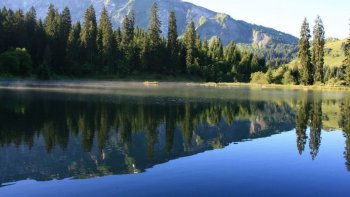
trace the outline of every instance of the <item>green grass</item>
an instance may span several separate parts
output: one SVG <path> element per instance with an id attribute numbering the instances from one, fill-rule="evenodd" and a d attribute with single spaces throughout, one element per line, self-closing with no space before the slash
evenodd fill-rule
<path id="1" fill-rule="evenodd" d="M 342 86 L 321 85 L 306 86 L 302 85 L 292 85 L 272 84 L 263 84 L 243 83 L 216 83 L 210 82 L 208 83 L 194 83 L 191 85 L 197 85 L 207 87 L 227 87 L 225 88 L 244 86 L 254 88 L 273 89 L 282 89 L 301 90 L 306 90 L 329 91 L 350 91 L 350 87 Z"/>
<path id="2" fill-rule="evenodd" d="M 345 58 L 344 52 L 342 48 L 342 44 L 346 42 L 346 39 L 341 40 L 333 39 L 328 39 L 326 40 L 325 49 L 325 66 L 334 67 L 341 67 Z M 299 62 L 298 59 L 295 59 L 286 65 L 289 67 L 293 67 L 296 63 L 298 66 Z"/>
<path id="3" fill-rule="evenodd" d="M 346 40 L 327 40 L 325 47 L 325 65 L 332 67 L 339 67 L 343 65 L 343 62 L 345 58 L 343 49 L 342 48 L 342 44 L 346 42 Z"/>

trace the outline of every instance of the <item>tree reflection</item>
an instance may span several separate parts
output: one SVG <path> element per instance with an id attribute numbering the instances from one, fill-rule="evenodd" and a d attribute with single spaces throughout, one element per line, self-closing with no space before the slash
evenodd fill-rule
<path id="1" fill-rule="evenodd" d="M 296 128 L 298 150 L 300 154 L 304 151 L 307 140 L 306 131 L 310 120 L 310 132 L 309 145 L 312 158 L 316 158 L 321 142 L 322 116 L 322 99 L 305 98 L 297 102 L 296 109 L 293 103 L 243 100 L 217 100 L 201 102 L 196 100 L 187 99 L 174 102 L 169 99 L 140 98 L 118 97 L 114 99 L 106 99 L 102 96 L 86 96 L 72 97 L 68 95 L 51 94 L 44 96 L 13 96 L 9 99 L 0 97 L 0 145 L 5 149 L 12 145 L 28 147 L 27 154 L 34 163 L 30 166 L 38 172 L 43 168 L 46 174 L 29 174 L 43 179 L 71 177 L 88 177 L 94 175 L 99 175 L 123 173 L 137 173 L 158 163 L 183 156 L 190 155 L 207 150 L 224 147 L 230 143 L 269 136 Z M 349 167 L 350 139 L 349 110 L 350 102 L 342 102 L 342 115 L 341 124 L 347 137 L 347 147 L 345 155 Z M 20 168 L 17 157 L 12 167 Z M 46 153 L 40 152 L 43 146 Z M 13 152 L 14 158 L 18 152 Z M 53 174 L 60 175 L 53 178 Z M 46 158 L 41 160 L 37 158 Z"/>
<path id="2" fill-rule="evenodd" d="M 340 103 L 341 114 L 339 124 L 341 128 L 342 126 L 344 133 L 344 135 L 346 139 L 345 145 L 346 145 L 344 153 L 344 155 L 346 162 L 346 166 L 349 171 L 350 171 L 350 99 L 348 99 Z"/>
<path id="3" fill-rule="evenodd" d="M 301 154 L 302 154 L 305 148 L 306 140 L 307 140 L 307 136 L 306 132 L 307 126 L 309 120 L 309 116 L 311 105 L 311 104 L 308 98 L 306 98 L 299 102 L 297 111 L 296 122 L 296 127 L 297 143 L 297 147 L 300 155 Z"/>
<path id="4" fill-rule="evenodd" d="M 310 153 L 312 157 L 312 159 L 315 159 L 318 153 L 319 148 L 321 143 L 321 139 L 322 121 L 322 103 L 321 99 L 315 99 L 312 104 L 312 108 L 310 116 L 311 121 L 310 122 L 310 137 L 309 141 Z"/>

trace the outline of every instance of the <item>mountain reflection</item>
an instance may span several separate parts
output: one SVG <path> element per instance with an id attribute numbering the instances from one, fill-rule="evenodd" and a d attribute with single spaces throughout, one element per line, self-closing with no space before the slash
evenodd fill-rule
<path id="1" fill-rule="evenodd" d="M 240 142 L 257 138 L 266 137 L 286 131 L 290 131 L 296 128 L 297 149 L 302 155 L 308 140 L 311 158 L 316 159 L 321 143 L 321 133 L 323 118 L 322 108 L 330 102 L 308 97 L 288 102 L 278 101 L 226 100 L 185 99 L 162 97 L 92 96 L 48 93 L 23 94 L 19 93 L 7 93 L 0 96 L 0 183 L 26 179 L 46 180 L 68 178 L 66 177 L 83 178 L 115 174 L 139 173 L 152 166 L 180 157 L 194 154 L 208 150 L 224 147 L 233 142 Z M 343 128 L 346 139 L 346 148 L 344 153 L 347 167 L 350 171 L 350 101 L 332 102 L 340 105 L 339 127 Z"/>

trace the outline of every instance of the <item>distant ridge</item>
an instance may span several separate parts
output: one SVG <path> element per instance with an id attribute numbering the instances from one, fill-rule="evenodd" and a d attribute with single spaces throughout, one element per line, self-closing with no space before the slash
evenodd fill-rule
<path id="1" fill-rule="evenodd" d="M 177 18 L 179 35 L 183 34 L 186 27 L 190 20 L 194 20 L 198 32 L 202 39 L 209 39 L 215 36 L 221 38 L 224 44 L 228 44 L 231 40 L 237 43 L 252 44 L 257 44 L 261 46 L 265 46 L 269 44 L 296 44 L 298 39 L 292 35 L 281 32 L 274 29 L 262 26 L 251 24 L 240 20 L 236 20 L 226 14 L 218 13 L 202 7 L 186 2 L 179 0 L 0 0 L 0 6 L 10 8 L 15 10 L 18 9 L 28 10 L 33 6 L 37 11 L 38 18 L 45 18 L 49 4 L 54 4 L 60 11 L 67 5 L 71 10 L 73 21 L 81 20 L 88 6 L 93 5 L 96 11 L 98 17 L 104 5 L 109 12 L 114 26 L 116 27 L 121 25 L 124 16 L 133 9 L 136 16 L 136 24 L 140 27 L 146 29 L 148 26 L 150 15 L 150 10 L 153 3 L 157 2 L 159 6 L 159 15 L 162 22 L 162 31 L 165 36 L 167 31 L 168 15 L 170 10 L 174 10 Z"/>

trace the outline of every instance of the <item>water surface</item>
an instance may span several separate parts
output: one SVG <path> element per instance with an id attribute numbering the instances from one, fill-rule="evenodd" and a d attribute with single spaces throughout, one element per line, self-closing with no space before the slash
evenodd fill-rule
<path id="1" fill-rule="evenodd" d="M 60 89 L 0 90 L 0 196 L 130 196 L 302 196 L 350 196 L 350 98 L 347 92 L 316 92 L 299 90 L 253 89 L 245 87 L 229 88 L 212 88 L 165 84 L 155 87 L 139 87 L 141 86 L 96 89 L 82 88 Z"/>

